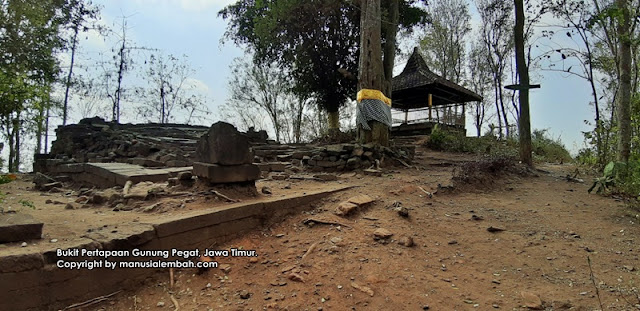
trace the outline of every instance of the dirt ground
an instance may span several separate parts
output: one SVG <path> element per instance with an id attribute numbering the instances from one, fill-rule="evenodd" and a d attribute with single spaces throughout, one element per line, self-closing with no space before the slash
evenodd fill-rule
<path id="1" fill-rule="evenodd" d="M 584 176 L 586 183 L 569 182 L 562 177 L 576 169 L 569 165 L 538 164 L 538 176 L 512 176 L 479 188 L 447 193 L 440 190 L 431 198 L 422 191 L 435 192 L 439 185 L 448 186 L 455 163 L 472 159 L 468 156 L 447 154 L 420 150 L 416 168 L 388 170 L 380 177 L 349 173 L 332 182 L 260 180 L 257 187 L 269 186 L 275 196 L 327 187 L 338 182 L 358 186 L 317 203 L 313 211 L 297 215 L 215 247 L 219 249 L 238 248 L 257 250 L 257 260 L 243 257 L 218 258 L 223 269 L 211 269 L 199 275 L 195 269 L 176 270 L 174 287 L 170 288 L 168 271 L 159 271 L 149 278 L 141 281 L 138 289 L 121 293 L 100 305 L 91 306 L 87 310 L 177 310 L 173 299 L 179 304 L 179 310 L 578 310 L 640 310 L 638 291 L 640 264 L 636 242 L 640 233 L 640 213 L 628 208 L 619 200 L 587 193 L 591 178 Z M 27 190 L 27 183 L 10 183 L 6 205 L 19 206 L 17 202 L 25 196 L 43 208 L 32 211 L 36 217 L 49 216 L 59 224 L 45 229 L 44 245 L 56 237 L 63 243 L 100 222 L 148 221 L 154 217 L 172 217 L 210 206 L 199 197 L 185 203 L 185 207 L 160 213 L 112 212 L 104 208 L 67 210 L 62 206 L 42 203 L 48 198 Z M 344 218 L 333 214 L 338 203 L 360 194 L 366 194 L 376 199 L 375 203 Z M 382 227 L 393 234 L 390 239 L 375 240 L 373 232 Z M 331 225 L 317 223 L 311 226 L 304 222 L 310 218 L 338 223 Z M 396 207 L 407 207 L 409 217 L 400 217 Z M 411 248 L 400 244 L 411 237 L 416 244 Z M 14 244 L 0 251 L 21 249 Z M 85 222 L 70 221 L 71 212 L 76 217 Z"/>

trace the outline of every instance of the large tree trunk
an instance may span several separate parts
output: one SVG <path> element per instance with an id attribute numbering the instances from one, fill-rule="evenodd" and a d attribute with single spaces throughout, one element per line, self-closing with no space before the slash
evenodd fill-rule
<path id="1" fill-rule="evenodd" d="M 358 90 L 365 89 L 384 90 L 381 44 L 381 15 L 380 0 L 363 0 L 361 3 L 361 30 Z M 376 121 L 369 121 L 368 123 L 371 130 L 369 131 L 360 128 L 359 132 L 360 142 L 375 143 L 385 146 L 389 144 L 389 129 L 386 125 Z"/>
<path id="2" fill-rule="evenodd" d="M 385 31 L 385 37 L 383 65 L 385 81 L 383 92 L 387 97 L 392 98 L 392 86 L 393 70 L 395 61 L 396 47 L 396 40 L 398 28 L 399 16 L 399 0 L 388 0 L 388 8 L 389 23 L 385 25 L 384 29 Z"/>
<path id="3" fill-rule="evenodd" d="M 529 106 L 529 76 L 526 62 L 524 44 L 524 24 L 525 20 L 523 0 L 515 0 L 515 12 L 516 16 L 515 29 L 515 37 L 514 37 L 516 57 L 516 68 L 519 78 L 519 84 L 523 87 L 519 92 L 519 127 L 520 157 L 522 162 L 533 167 L 532 156 L 532 151 Z"/>
<path id="4" fill-rule="evenodd" d="M 335 111 L 329 111 L 327 112 L 329 128 L 330 131 L 334 131 L 339 130 L 340 126 L 339 119 L 339 111 L 337 110 Z"/>
<path id="5" fill-rule="evenodd" d="M 618 127 L 618 153 L 617 158 L 619 161 L 628 162 L 630 154 L 631 128 L 630 113 L 631 91 L 631 68 L 632 64 L 631 49 L 630 16 L 628 0 L 616 0 L 617 7 L 622 10 L 622 16 L 618 17 L 617 34 L 618 32 L 619 70 L 620 76 L 617 109 Z"/>
<path id="6" fill-rule="evenodd" d="M 71 55 L 69 71 L 66 79 L 65 88 L 65 95 L 63 105 L 63 121 L 62 125 L 66 125 L 68 117 L 68 108 L 69 94 L 72 82 L 72 78 L 75 60 L 75 55 L 77 47 L 77 41 L 79 30 L 80 24 L 76 23 L 73 30 L 74 34 L 72 38 Z"/>

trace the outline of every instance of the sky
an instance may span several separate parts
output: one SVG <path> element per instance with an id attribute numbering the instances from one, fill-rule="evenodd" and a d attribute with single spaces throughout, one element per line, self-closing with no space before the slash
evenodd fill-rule
<path id="1" fill-rule="evenodd" d="M 121 27 L 123 16 L 127 17 L 127 35 L 136 45 L 161 49 L 165 54 L 186 55 L 196 74 L 189 80 L 208 97 L 207 105 L 213 113 L 206 121 L 214 122 L 219 120 L 218 107 L 228 99 L 227 83 L 231 71 L 229 67 L 235 57 L 247 57 L 246 53 L 231 42 L 220 44 L 227 26 L 226 22 L 216 15 L 219 10 L 236 1 L 232 0 L 100 0 L 94 2 L 102 6 L 101 16 L 103 24 L 116 28 Z M 587 82 L 571 76 L 566 77 L 558 73 L 540 71 L 532 76 L 531 84 L 541 84 L 542 88 L 532 90 L 530 100 L 532 129 L 548 129 L 548 133 L 554 138 L 560 138 L 568 149 L 574 153 L 584 146 L 582 132 L 591 130 L 583 121 L 593 119 L 593 108 L 588 105 L 591 95 Z M 90 32 L 82 43 L 82 49 L 86 59 L 91 59 L 100 51 L 108 50 L 114 47 L 114 42 L 106 41 Z M 133 112 L 123 116 L 122 122 L 141 122 Z M 399 60 L 395 70 L 400 71 L 404 65 L 405 57 Z M 467 124 L 468 135 L 473 135 L 475 130 L 472 124 Z M 412 49 L 413 43 L 404 42 L 405 53 Z M 473 18 L 472 25 L 478 25 L 477 14 L 472 14 Z M 74 121 L 77 122 L 79 118 L 76 113 Z"/>

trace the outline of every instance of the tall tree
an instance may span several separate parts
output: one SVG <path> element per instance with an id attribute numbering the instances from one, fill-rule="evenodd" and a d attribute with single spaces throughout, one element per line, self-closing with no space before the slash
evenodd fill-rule
<path id="1" fill-rule="evenodd" d="M 220 11 L 219 15 L 230 21 L 226 37 L 239 45 L 243 45 L 254 52 L 254 60 L 258 63 L 275 63 L 278 67 L 291 73 L 294 80 L 296 92 L 314 100 L 327 112 L 330 129 L 339 127 L 339 107 L 356 94 L 358 58 L 358 44 L 360 32 L 360 10 L 353 2 L 338 0 L 322 0 L 314 1 L 292 0 L 281 1 L 271 0 L 260 1 L 254 0 L 240 0 Z M 393 36 L 397 31 L 397 27 L 409 28 L 413 25 L 424 22 L 424 11 L 412 5 L 418 0 L 387 0 L 385 7 L 390 10 L 384 17 L 385 23 L 389 26 L 385 32 L 390 36 L 385 51 L 387 58 L 384 68 L 392 68 L 396 45 Z M 398 5 L 398 23 L 393 23 L 396 1 Z"/>
<path id="2" fill-rule="evenodd" d="M 513 42 L 513 26 L 514 20 L 512 16 L 513 8 L 513 3 L 508 1 L 496 0 L 476 0 L 476 5 L 480 14 L 482 25 L 482 38 L 489 51 L 488 63 L 491 69 L 494 88 L 495 103 L 499 126 L 499 136 L 503 138 L 503 129 L 505 129 L 506 135 L 510 135 L 508 114 L 507 110 L 508 108 L 505 104 L 505 95 L 503 91 L 506 67 L 513 54 L 514 45 Z"/>
<path id="3" fill-rule="evenodd" d="M 67 26 L 67 29 L 70 33 L 66 43 L 66 47 L 70 52 L 70 62 L 65 81 L 64 82 L 65 92 L 62 109 L 63 115 L 61 124 L 66 125 L 67 123 L 69 109 L 68 105 L 70 97 L 70 92 L 72 85 L 74 71 L 74 67 L 79 44 L 79 35 L 83 32 L 87 32 L 90 28 L 87 24 L 96 19 L 99 12 L 99 9 L 91 3 L 83 0 L 71 0 L 72 4 L 70 12 L 70 20 Z"/>
<path id="4" fill-rule="evenodd" d="M 384 73 L 382 65 L 381 36 L 381 15 L 380 0 L 363 0 L 361 3 L 361 31 L 358 85 L 359 91 L 368 90 L 372 90 L 382 92 L 384 84 Z M 387 118 L 390 119 L 390 108 L 379 98 L 377 99 L 365 99 L 358 103 L 360 116 L 367 125 L 368 129 L 364 127 L 364 124 L 359 124 L 359 133 L 360 139 L 364 142 L 373 142 L 384 146 L 388 145 L 389 139 L 389 131 L 388 124 L 383 123 L 375 115 L 384 115 L 389 109 Z"/>
<path id="5" fill-rule="evenodd" d="M 476 129 L 476 135 L 480 138 L 483 125 L 489 115 L 488 109 L 490 104 L 492 82 L 490 78 L 491 72 L 487 63 L 488 55 L 488 50 L 485 44 L 479 39 L 478 41 L 472 42 L 468 60 L 468 70 L 471 74 L 468 77 L 468 82 L 474 92 L 481 95 L 484 101 L 472 103 L 472 107 L 469 111 L 473 119 L 473 122 Z"/>
<path id="6" fill-rule="evenodd" d="M 533 166 L 532 155 L 531 134 L 529 108 L 529 75 L 525 51 L 525 33 L 524 29 L 525 23 L 525 17 L 523 0 L 515 0 L 515 19 L 514 38 L 516 58 L 516 66 L 520 84 L 519 97 L 520 113 L 518 121 L 519 134 L 520 156 L 521 161 L 529 166 Z"/>
<path id="7" fill-rule="evenodd" d="M 430 22 L 426 27 L 424 36 L 420 42 L 421 51 L 425 56 L 425 60 L 430 67 L 444 78 L 452 81 L 456 83 L 460 83 L 464 75 L 464 71 L 466 38 L 471 30 L 470 23 L 471 17 L 469 13 L 468 3 L 463 0 L 440 0 L 429 6 Z"/>
<path id="8" fill-rule="evenodd" d="M 9 152 L 8 169 L 13 172 L 19 170 L 21 158 L 21 147 L 22 135 L 29 129 L 33 129 L 29 122 L 41 122 L 41 119 L 29 119 L 30 116 L 39 115 L 50 103 L 45 95 L 56 78 L 59 71 L 58 60 L 55 54 L 64 44 L 60 36 L 60 28 L 69 21 L 69 13 L 72 9 L 71 2 L 60 0 L 47 0 L 43 1 L 27 0 L 9 0 L 0 2 L 0 61 L 0 129 L 8 142 Z M 30 114 L 29 111 L 38 111 Z"/>
<path id="9" fill-rule="evenodd" d="M 237 58 L 232 66 L 233 74 L 228 86 L 231 96 L 229 104 L 232 107 L 239 107 L 235 109 L 237 116 L 249 122 L 244 122 L 247 127 L 258 125 L 254 117 L 246 116 L 244 112 L 249 111 L 255 114 L 264 114 L 268 116 L 278 142 L 285 136 L 287 142 L 293 142 L 292 137 L 300 137 L 300 129 L 306 100 L 299 102 L 293 91 L 292 81 L 287 73 L 277 68 L 275 64 L 258 65 Z"/>
<path id="10" fill-rule="evenodd" d="M 554 0 L 549 3 L 550 11 L 561 23 L 557 27 L 562 31 L 552 31 L 546 30 L 541 33 L 551 40 L 552 48 L 541 57 L 548 60 L 547 70 L 571 74 L 587 81 L 590 87 L 595 113 L 594 119 L 595 123 L 594 135 L 597 157 L 600 166 L 604 167 L 607 154 L 605 146 L 602 110 L 600 99 L 600 93 L 598 89 L 598 81 L 595 76 L 597 67 L 594 50 L 596 42 L 593 33 L 592 21 L 594 13 L 593 3 L 579 0 Z M 569 46 L 564 42 L 568 37 L 576 46 Z M 556 63 L 562 63 L 559 69 Z"/>
<path id="11" fill-rule="evenodd" d="M 630 3 L 629 0 L 616 0 L 615 4 L 619 14 L 616 15 L 618 40 L 618 64 L 619 78 L 618 101 L 616 106 L 617 110 L 618 128 L 618 152 L 617 157 L 619 161 L 628 162 L 630 154 L 631 136 L 631 117 L 630 113 L 631 103 L 631 72 L 632 66 L 631 41 L 633 37 L 631 33 L 631 16 L 629 8 Z"/>
<path id="12" fill-rule="evenodd" d="M 181 112 L 188 115 L 193 116 L 193 111 L 206 112 L 206 107 L 202 98 L 195 89 L 195 85 L 189 82 L 191 77 L 195 72 L 186 61 L 186 55 L 181 59 L 173 55 L 165 55 L 161 53 L 156 53 L 151 55 L 146 62 L 147 68 L 143 77 L 147 82 L 147 87 L 143 90 L 144 103 L 138 109 L 141 115 L 151 121 L 156 121 L 160 123 L 168 123 L 174 121 L 177 113 Z"/>

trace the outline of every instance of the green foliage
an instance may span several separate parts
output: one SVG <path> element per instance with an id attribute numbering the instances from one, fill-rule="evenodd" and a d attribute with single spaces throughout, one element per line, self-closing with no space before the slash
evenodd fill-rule
<path id="1" fill-rule="evenodd" d="M 573 160 L 570 154 L 561 142 L 559 138 L 555 140 L 547 136 L 547 130 L 538 130 L 533 130 L 532 137 L 532 144 L 534 156 L 543 161 L 556 162 L 569 162 Z"/>
<path id="2" fill-rule="evenodd" d="M 352 1 L 332 0 L 309 1 L 305 0 L 250 0 L 237 2 L 226 7 L 218 15 L 230 22 L 225 37 L 238 45 L 244 45 L 254 53 L 254 62 L 264 64 L 273 64 L 291 74 L 295 82 L 294 89 L 298 95 L 307 98 L 316 98 L 319 105 L 328 112 L 334 112 L 356 93 L 358 63 L 359 59 L 360 9 Z M 426 13 L 420 8 L 412 6 L 417 0 L 400 0 L 400 25 L 409 30 L 414 25 L 426 22 Z"/>
<path id="3" fill-rule="evenodd" d="M 589 194 L 595 189 L 598 194 L 608 193 L 612 191 L 616 185 L 619 185 L 623 180 L 623 174 L 626 170 L 626 163 L 622 162 L 615 162 L 613 161 L 608 163 L 605 167 L 603 172 L 603 176 L 596 179 L 593 184 L 588 190 Z"/>
<path id="4" fill-rule="evenodd" d="M 460 133 L 452 133 L 441 129 L 436 124 L 426 144 L 430 149 L 441 151 L 483 154 L 488 154 L 507 157 L 518 157 L 519 144 L 517 140 L 512 138 L 502 141 L 493 136 L 489 135 L 481 137 L 467 137 Z M 569 153 L 564 147 L 558 138 L 555 140 L 548 137 L 545 130 L 534 130 L 532 137 L 532 142 L 535 159 L 538 161 L 555 162 L 569 162 L 573 160 Z"/>
<path id="5" fill-rule="evenodd" d="M 35 206 L 33 202 L 32 201 L 21 199 L 23 200 L 19 200 L 19 202 L 22 206 L 27 207 L 28 207 L 35 210 Z"/>

